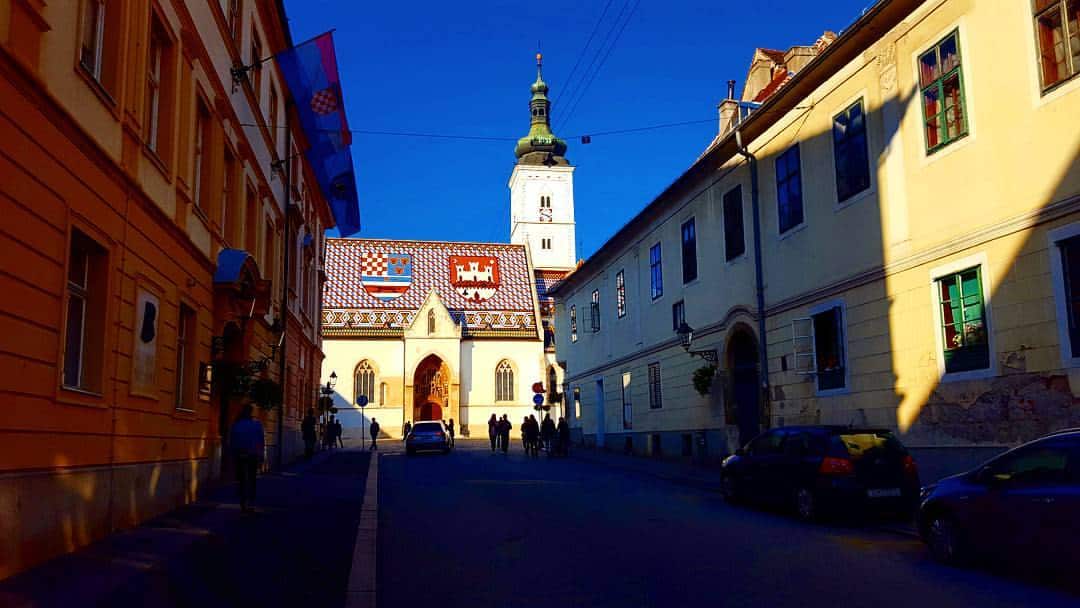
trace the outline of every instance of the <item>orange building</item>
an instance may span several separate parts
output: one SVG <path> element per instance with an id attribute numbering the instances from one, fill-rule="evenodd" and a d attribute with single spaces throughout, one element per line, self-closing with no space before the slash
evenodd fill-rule
<path id="1" fill-rule="evenodd" d="M 292 459 L 300 451 L 299 418 L 315 398 L 322 358 L 321 343 L 313 321 L 319 319 L 323 232 L 335 222 L 301 153 L 305 139 L 288 104 L 289 94 L 274 62 L 261 60 L 292 44 L 280 2 L 249 0 L 67 0 L 0 0 L 0 293 L 0 523 L 0 579 L 194 499 L 205 483 L 229 473 L 223 436 L 243 403 L 253 402 L 267 432 L 267 466 Z"/>

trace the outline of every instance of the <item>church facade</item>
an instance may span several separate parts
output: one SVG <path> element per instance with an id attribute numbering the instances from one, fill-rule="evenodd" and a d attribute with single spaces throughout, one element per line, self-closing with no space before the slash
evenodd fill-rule
<path id="1" fill-rule="evenodd" d="M 550 104 L 537 55 L 537 80 L 531 85 L 530 131 L 514 149 L 518 160 L 510 178 L 510 243 L 486 243 L 361 239 L 330 239 L 327 243 L 323 314 L 324 379 L 337 374 L 333 400 L 347 438 L 358 439 L 374 418 L 386 436 L 399 437 L 405 422 L 454 419 L 460 435 L 486 438 L 488 417 L 507 415 L 518 432 L 523 417 L 535 413 L 533 384 L 544 386 L 544 404 L 554 419 L 563 414 L 559 389 L 564 379 L 554 349 L 553 301 L 546 291 L 574 269 L 576 248 L 573 206 L 573 168 L 565 157 L 567 145 L 550 131 Z"/>

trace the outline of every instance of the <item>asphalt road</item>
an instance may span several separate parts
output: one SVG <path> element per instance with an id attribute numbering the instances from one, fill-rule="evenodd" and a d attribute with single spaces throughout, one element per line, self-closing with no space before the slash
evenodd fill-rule
<path id="1" fill-rule="evenodd" d="M 380 607 L 429 606 L 571 607 L 722 606 L 903 606 L 1080 606 L 1080 597 L 980 570 L 946 568 L 931 562 L 919 540 L 894 533 L 844 525 L 806 525 L 779 514 L 725 505 L 717 494 L 582 460 L 527 460 L 518 449 L 507 456 L 491 454 L 477 444 L 459 447 L 453 454 L 410 457 L 384 449 L 380 465 L 378 574 Z"/>

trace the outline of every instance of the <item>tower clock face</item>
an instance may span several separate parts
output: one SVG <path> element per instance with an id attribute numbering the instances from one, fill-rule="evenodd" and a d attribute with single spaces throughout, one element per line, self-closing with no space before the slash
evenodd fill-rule
<path id="1" fill-rule="evenodd" d="M 539 222 L 552 222 L 552 208 L 542 207 L 539 210 Z"/>

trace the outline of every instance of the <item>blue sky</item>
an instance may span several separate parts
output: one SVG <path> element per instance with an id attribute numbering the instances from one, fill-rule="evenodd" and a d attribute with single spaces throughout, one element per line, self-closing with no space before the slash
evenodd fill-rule
<path id="1" fill-rule="evenodd" d="M 622 135 L 596 136 L 585 146 L 575 136 L 668 123 L 714 119 L 728 79 L 736 79 L 740 91 L 754 47 L 782 48 L 813 42 L 826 28 L 839 32 L 855 20 L 873 0 L 716 2 L 677 0 L 582 0 L 430 2 L 358 2 L 351 0 L 285 0 L 293 36 L 299 42 L 333 27 L 350 126 L 355 129 L 517 139 L 527 133 L 529 87 L 535 76 L 534 56 L 539 40 L 544 56 L 544 77 L 551 88 L 555 133 L 569 142 L 568 159 L 574 165 L 578 256 L 585 259 L 690 165 L 716 133 L 715 121 Z M 513 141 L 477 141 L 356 134 L 353 143 L 364 237 L 506 242 L 510 233 L 507 181 L 514 164 Z M 581 76 L 620 15 L 626 27 L 567 120 L 568 101 L 583 87 Z M 608 10 L 568 89 L 568 78 L 605 5 Z"/>

